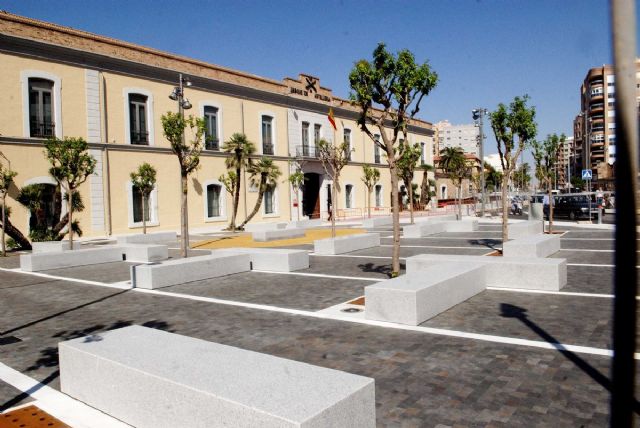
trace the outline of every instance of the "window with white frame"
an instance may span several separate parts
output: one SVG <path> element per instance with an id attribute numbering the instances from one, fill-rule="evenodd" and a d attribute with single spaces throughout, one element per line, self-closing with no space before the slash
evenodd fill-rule
<path id="1" fill-rule="evenodd" d="M 211 106 L 205 106 L 204 109 L 205 133 L 205 150 L 212 150 L 216 151 L 220 150 L 219 141 L 219 135 L 218 108 Z"/>
<path id="2" fill-rule="evenodd" d="M 265 191 L 263 196 L 264 210 L 264 215 L 275 214 L 275 195 L 276 191 L 275 187 L 268 187 Z"/>
<path id="3" fill-rule="evenodd" d="M 206 186 L 207 209 L 207 218 L 211 218 L 220 217 L 223 215 L 222 208 L 222 186 L 218 184 L 210 184 Z"/>
<path id="4" fill-rule="evenodd" d="M 380 185 L 376 185 L 375 188 L 375 206 L 377 207 L 381 207 L 382 205 L 382 186 Z"/>
<path id="5" fill-rule="evenodd" d="M 130 143 L 136 145 L 149 145 L 149 133 L 147 123 L 147 110 L 148 108 L 147 103 L 148 97 L 141 94 L 132 93 L 128 95 L 129 103 L 129 114 L 130 136 Z"/>
<path id="6" fill-rule="evenodd" d="M 321 138 L 321 125 L 319 124 L 315 124 L 314 127 L 314 144 L 317 148 L 319 142 Z"/>
<path id="7" fill-rule="evenodd" d="M 129 200 L 129 227 L 133 227 L 142 226 L 143 218 L 143 212 L 146 225 L 158 225 L 157 206 L 157 187 L 152 190 L 149 195 L 145 198 L 144 207 L 143 206 L 143 198 L 137 187 L 130 182 L 127 183 Z"/>
<path id="8" fill-rule="evenodd" d="M 425 150 L 426 144 L 423 142 L 420 143 L 421 147 L 421 164 L 425 164 L 426 162 L 426 152 Z"/>
<path id="9" fill-rule="evenodd" d="M 353 206 L 353 185 L 349 184 L 348 183 L 345 187 L 345 208 L 349 209 L 354 207 Z"/>
<path id="10" fill-rule="evenodd" d="M 42 138 L 54 136 L 53 105 L 53 89 L 54 83 L 50 80 L 35 78 L 28 78 L 29 90 L 29 136 Z"/>
<path id="11" fill-rule="evenodd" d="M 351 159 L 351 151 L 352 147 L 351 142 L 351 130 L 347 128 L 346 127 L 343 131 L 343 141 L 345 145 L 345 151 L 346 151 L 345 155 L 346 159 L 350 161 Z"/>
<path id="12" fill-rule="evenodd" d="M 377 164 L 381 163 L 380 154 L 380 148 L 377 142 L 381 141 L 380 140 L 380 135 L 376 134 L 374 136 L 374 163 L 378 163 Z"/>
<path id="13" fill-rule="evenodd" d="M 303 156 L 310 156 L 309 145 L 309 126 L 310 126 L 309 122 L 302 122 L 302 126 L 301 130 L 302 134 L 301 136 Z"/>
<path id="14" fill-rule="evenodd" d="M 143 221 L 143 217 L 146 222 L 149 222 L 151 218 L 150 215 L 150 202 L 149 197 L 143 199 L 142 195 L 137 186 L 133 185 L 132 188 L 132 197 L 133 219 L 133 223 L 140 223 Z"/>
<path id="15" fill-rule="evenodd" d="M 261 121 L 262 141 L 262 153 L 266 155 L 274 155 L 273 132 L 273 117 L 266 115 L 262 115 Z"/>

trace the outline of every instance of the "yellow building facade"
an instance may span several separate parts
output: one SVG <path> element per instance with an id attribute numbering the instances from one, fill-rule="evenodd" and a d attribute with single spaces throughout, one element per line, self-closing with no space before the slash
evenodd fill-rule
<path id="1" fill-rule="evenodd" d="M 218 178 L 226 172 L 225 155 L 219 148 L 235 133 L 244 133 L 256 148 L 255 158 L 269 156 L 283 173 L 276 187 L 269 192 L 252 223 L 328 217 L 331 181 L 317 158 L 315 143 L 319 138 L 350 142 L 352 159 L 343 170 L 337 207 L 339 218 L 361 218 L 366 212 L 367 191 L 362 181 L 362 165 L 369 164 L 380 168 L 381 178 L 371 195 L 371 204 L 383 213 L 390 205 L 390 179 L 384 156 L 355 123 L 359 112 L 346 100 L 333 96 L 331 90 L 320 86 L 320 78 L 307 75 L 277 81 L 61 26 L 0 12 L 0 150 L 18 173 L 8 199 L 12 223 L 26 234 L 36 214 L 15 201 L 20 188 L 32 184 L 54 185 L 44 153 L 43 140 L 48 137 L 81 137 L 88 141 L 91 153 L 97 160 L 96 172 L 79 188 L 86 208 L 76 215 L 86 236 L 97 237 L 138 232 L 142 226 L 141 201 L 132 187 L 130 174 L 146 161 L 157 169 L 157 186 L 150 196 L 148 223 L 150 230 L 180 230 L 180 178 L 178 161 L 162 132 L 161 115 L 179 110 L 176 101 L 169 98 L 182 73 L 191 83 L 183 92 L 192 107 L 184 113 L 204 118 L 207 124 L 207 141 L 201 155 L 200 168 L 189 177 L 189 226 L 192 231 L 218 230 L 229 223 L 233 201 Z M 423 144 L 423 163 L 432 164 L 434 134 L 430 123 L 416 120 L 409 125 L 409 142 Z M 258 194 L 247 173 L 243 179 L 237 223 L 253 210 Z M 290 174 L 298 169 L 304 172 L 306 181 L 302 190 L 291 189 L 288 179 Z M 327 119 L 329 108 L 333 109 L 337 127 L 335 131 Z M 421 174 L 416 174 L 415 182 L 420 183 Z"/>

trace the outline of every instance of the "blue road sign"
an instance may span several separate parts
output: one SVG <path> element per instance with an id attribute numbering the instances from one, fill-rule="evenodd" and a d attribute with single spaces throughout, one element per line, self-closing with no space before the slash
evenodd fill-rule
<path id="1" fill-rule="evenodd" d="M 582 172 L 582 179 L 585 180 L 592 180 L 592 170 L 590 169 L 583 169 Z"/>

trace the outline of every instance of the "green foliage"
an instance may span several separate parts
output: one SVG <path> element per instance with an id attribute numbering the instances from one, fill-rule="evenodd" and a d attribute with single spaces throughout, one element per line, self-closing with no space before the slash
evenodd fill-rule
<path id="1" fill-rule="evenodd" d="M 45 155 L 51 164 L 50 173 L 56 180 L 68 193 L 72 193 L 93 174 L 96 165 L 96 161 L 88 152 L 88 143 L 82 138 L 65 137 L 64 139 L 50 138 L 45 141 Z"/>
<path id="2" fill-rule="evenodd" d="M 226 167 L 229 169 L 240 169 L 249 167 L 251 163 L 250 157 L 255 151 L 255 145 L 242 133 L 234 133 L 231 138 L 223 143 L 222 151 L 229 155 L 225 161 Z"/>
<path id="3" fill-rule="evenodd" d="M 417 142 L 412 146 L 405 144 L 401 144 L 399 150 L 399 154 L 396 165 L 397 165 L 397 174 L 404 182 L 407 187 L 412 182 L 416 166 L 422 155 L 421 147 Z"/>
<path id="4" fill-rule="evenodd" d="M 20 245 L 12 238 L 8 238 L 6 241 L 7 248 L 11 250 L 15 249 L 20 248 Z"/>
<path id="5" fill-rule="evenodd" d="M 467 164 L 467 161 L 461 148 L 457 147 L 446 147 L 440 151 L 440 156 L 439 167 L 446 173 L 454 184 L 454 185 L 459 186 L 462 180 L 468 176 L 469 176 L 470 170 Z"/>
<path id="6" fill-rule="evenodd" d="M 218 179 L 224 186 L 228 193 L 232 195 L 235 194 L 236 184 L 236 178 L 237 180 L 236 173 L 233 171 L 228 171 L 228 172 L 225 176 L 225 174 L 220 175 Z"/>
<path id="7" fill-rule="evenodd" d="M 306 179 L 303 172 L 302 171 L 298 169 L 293 173 L 290 174 L 288 180 L 291 185 L 294 189 L 301 189 L 303 186 Z"/>
<path id="8" fill-rule="evenodd" d="M 555 169 L 558 162 L 559 151 L 566 139 L 565 134 L 558 135 L 554 133 L 546 136 L 548 137 L 542 142 L 535 141 L 532 143 L 533 155 L 536 166 L 536 178 L 548 188 L 551 184 L 555 177 Z"/>
<path id="9" fill-rule="evenodd" d="M 369 192 L 371 192 L 373 188 L 380 178 L 380 170 L 376 168 L 367 165 L 363 165 L 363 175 L 361 179 L 365 185 Z"/>
<path id="10" fill-rule="evenodd" d="M 572 176 L 571 179 L 571 183 L 573 187 L 579 189 L 583 189 L 586 187 L 586 183 L 581 177 L 577 176 Z"/>
<path id="11" fill-rule="evenodd" d="M 327 173 L 335 182 L 336 189 L 340 190 L 338 181 L 340 174 L 340 172 L 348 162 L 349 144 L 345 142 L 336 145 L 324 139 L 320 139 L 317 145 L 318 154 L 324 168 Z"/>
<path id="12" fill-rule="evenodd" d="M 130 176 L 133 186 L 135 186 L 142 196 L 146 198 L 153 190 L 155 186 L 156 182 L 156 171 L 154 167 L 148 163 L 144 162 L 146 163 L 141 164 L 136 171 L 130 173 Z"/>
<path id="13" fill-rule="evenodd" d="M 17 175 L 17 172 L 13 171 L 7 167 L 0 163 L 0 194 L 3 194 L 7 192 L 13 182 L 14 177 Z"/>
<path id="14" fill-rule="evenodd" d="M 528 163 L 523 163 L 513 174 L 513 181 L 518 187 L 522 186 L 522 188 L 528 188 L 531 181 L 531 175 L 529 174 L 530 170 L 530 167 Z M 535 144 L 535 140 L 534 142 L 531 144 Z"/>
<path id="15" fill-rule="evenodd" d="M 274 164 L 272 159 L 264 157 L 257 162 L 252 164 L 248 171 L 250 174 L 250 181 L 252 185 L 258 187 L 259 191 L 263 192 L 272 187 L 277 186 L 277 180 L 282 174 L 278 166 Z"/>
<path id="16" fill-rule="evenodd" d="M 172 150 L 179 160 L 182 175 L 185 176 L 194 171 L 199 165 L 202 148 L 202 142 L 206 127 L 204 119 L 191 116 L 185 118 L 178 113 L 169 112 L 161 116 L 164 136 L 169 142 Z M 193 138 L 190 142 L 186 142 L 185 131 L 189 130 Z"/>

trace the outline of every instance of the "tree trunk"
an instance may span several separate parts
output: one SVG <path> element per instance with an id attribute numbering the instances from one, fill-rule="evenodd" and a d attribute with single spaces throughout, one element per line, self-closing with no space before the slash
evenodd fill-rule
<path id="1" fill-rule="evenodd" d="M 68 213 L 68 226 L 69 242 L 70 250 L 73 250 L 73 231 L 72 227 L 73 223 L 73 205 L 72 201 L 73 197 L 73 190 L 69 189 L 67 201 Z"/>
<path id="2" fill-rule="evenodd" d="M 187 175 L 184 171 L 181 174 L 181 187 L 182 185 L 181 194 L 181 246 L 180 250 L 182 259 L 188 257 L 189 240 L 188 233 L 188 211 L 187 198 L 188 186 Z"/>
<path id="3" fill-rule="evenodd" d="M 142 194 L 142 214 L 143 230 L 143 234 L 146 234 L 146 205 L 147 196 L 143 193 Z"/>
<path id="4" fill-rule="evenodd" d="M 2 202 L 2 225 L 6 224 L 6 191 L 3 191 Z M 3 226 L 0 239 L 1 243 L 1 253 L 2 257 L 6 257 L 6 253 L 5 232 L 4 228 Z"/>
<path id="5" fill-rule="evenodd" d="M 371 218 L 371 203 L 370 201 L 372 188 L 366 188 L 368 189 L 367 198 L 367 202 L 368 218 Z"/>
<path id="6" fill-rule="evenodd" d="M 547 185 L 548 189 L 549 207 L 549 233 L 552 234 L 553 222 L 553 199 L 551 183 L 551 179 L 548 179 Z"/>
<path id="7" fill-rule="evenodd" d="M 392 277 L 398 277 L 400 270 L 400 228 L 399 217 L 398 184 L 397 169 L 395 161 L 393 157 L 393 147 L 387 152 L 392 154 L 388 157 L 389 162 L 391 181 L 392 208 L 393 230 L 392 270 Z"/>
<path id="8" fill-rule="evenodd" d="M 458 186 L 458 220 L 462 220 L 462 194 L 461 185 L 462 183 L 460 182 Z"/>
<path id="9" fill-rule="evenodd" d="M 241 225 L 236 229 L 243 230 L 245 225 L 257 214 L 259 210 L 262 203 L 265 188 L 266 184 L 266 178 L 264 179 L 261 178 L 258 197 L 254 208 Z"/>
<path id="10" fill-rule="evenodd" d="M 410 224 L 414 224 L 414 214 L 413 195 L 413 191 L 412 182 L 408 182 L 409 186 L 408 185 L 409 190 L 409 194 L 410 214 Z"/>
<path id="11" fill-rule="evenodd" d="M 502 238 L 503 246 L 508 240 L 508 201 L 507 197 L 508 183 L 508 179 L 509 175 L 506 171 L 503 176 L 501 188 L 502 201 Z"/>
<path id="12" fill-rule="evenodd" d="M 240 194 L 241 176 L 241 169 L 237 167 L 236 172 L 236 177 L 235 190 L 233 204 L 233 209 L 231 221 L 229 228 L 232 232 L 236 230 L 236 219 L 238 210 Z"/>
<path id="13" fill-rule="evenodd" d="M 5 217 L 5 218 L 1 226 L 3 231 L 19 245 L 22 250 L 31 250 L 32 248 L 30 241 L 16 228 L 12 224 L 9 219 Z"/>
<path id="14" fill-rule="evenodd" d="M 337 188 L 338 182 L 337 178 L 334 178 L 334 182 L 332 188 L 332 203 L 331 228 L 332 234 L 331 232 L 331 237 L 334 238 L 336 237 L 336 231 L 335 220 L 337 213 Z"/>

